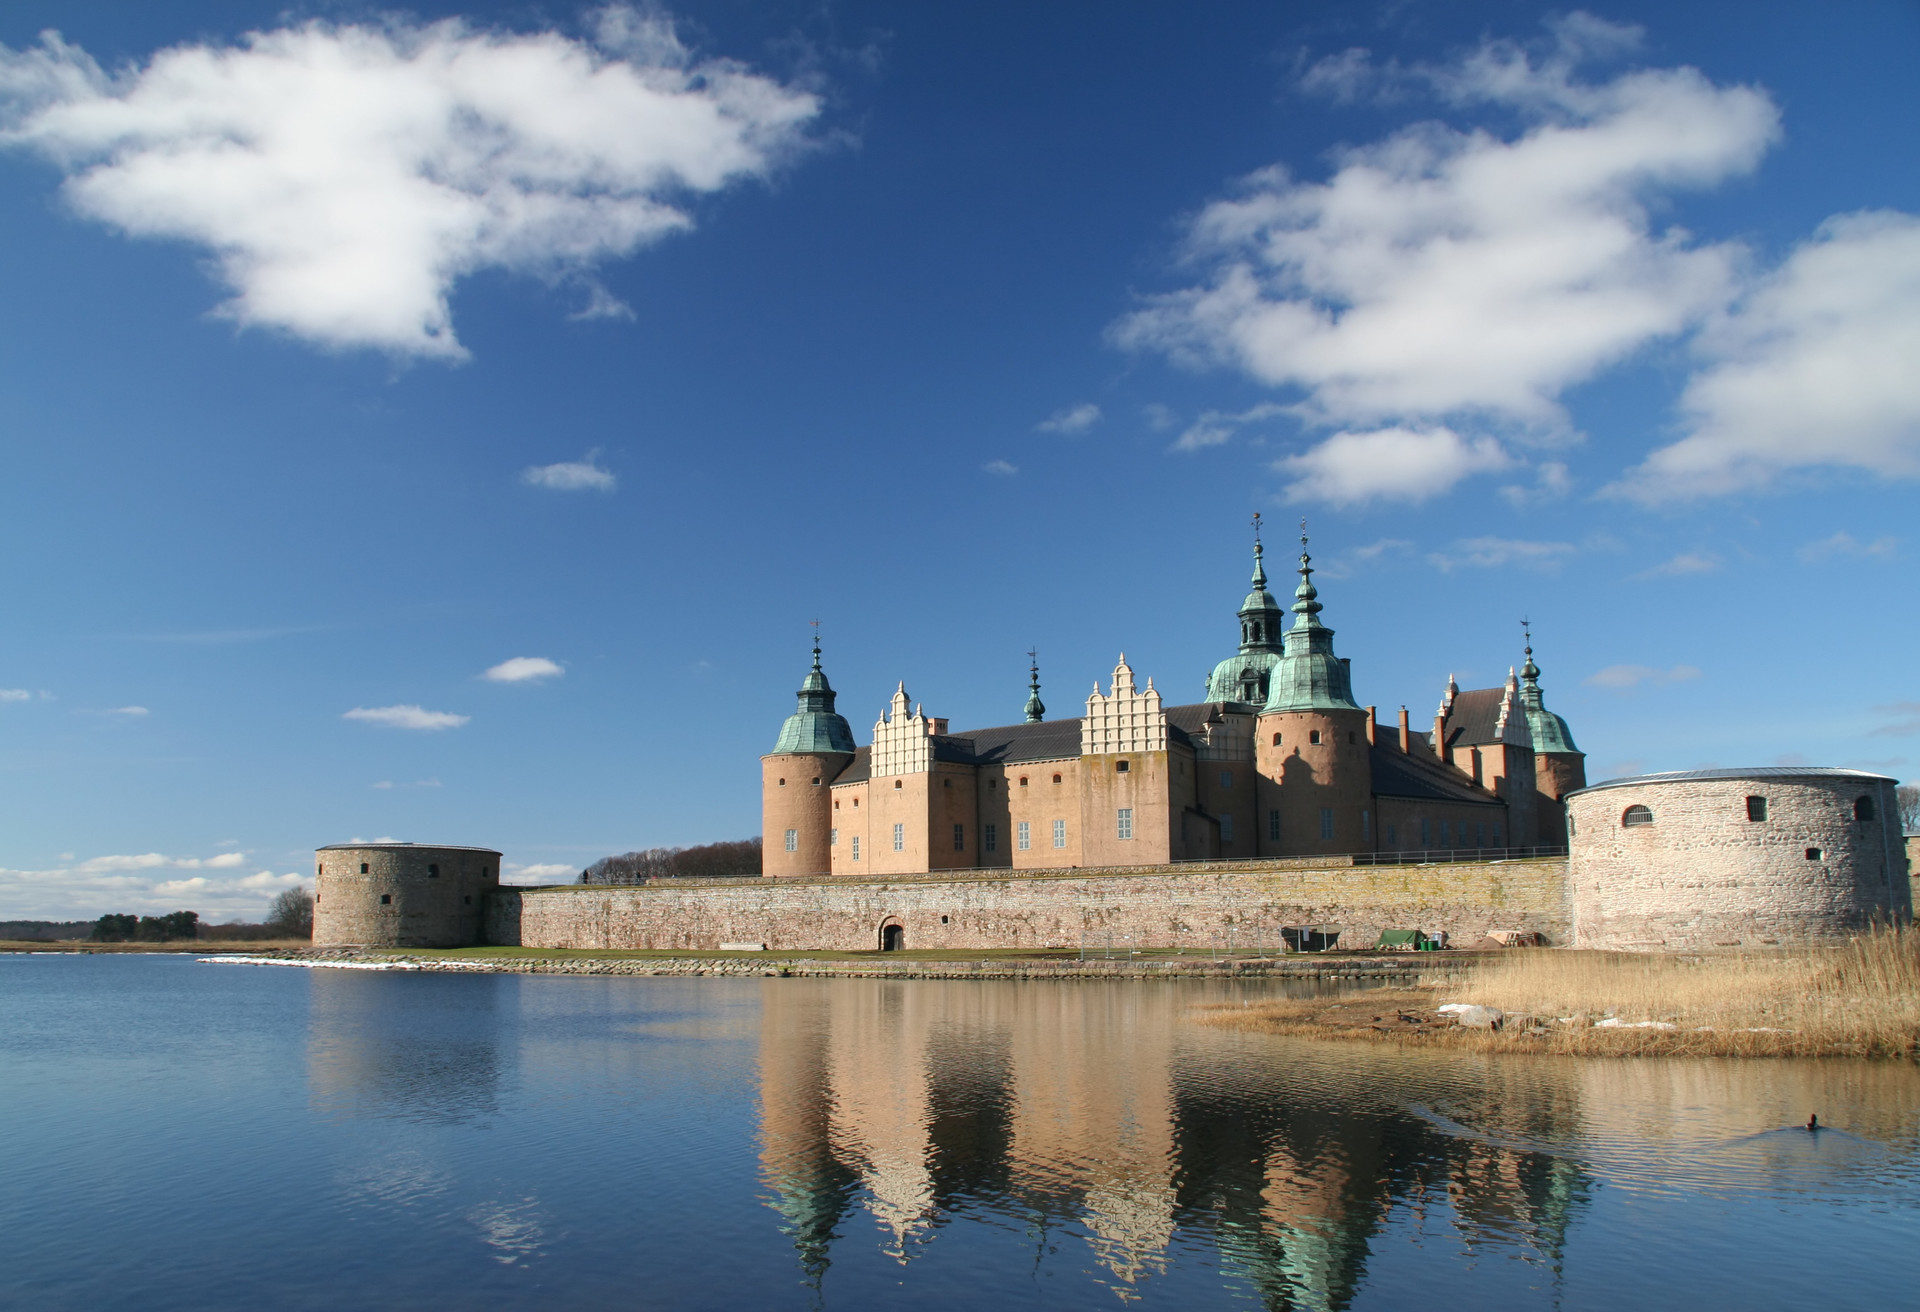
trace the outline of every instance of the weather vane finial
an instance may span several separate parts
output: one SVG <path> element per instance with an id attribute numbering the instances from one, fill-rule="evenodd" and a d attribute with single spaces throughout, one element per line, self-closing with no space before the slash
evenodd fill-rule
<path id="1" fill-rule="evenodd" d="M 1521 621 L 1523 628 L 1523 635 L 1525 646 L 1525 653 L 1531 656 L 1530 619 L 1524 616 Z"/>
<path id="2" fill-rule="evenodd" d="M 1257 545 L 1260 539 L 1262 524 L 1262 518 L 1260 512 L 1256 511 L 1253 514 L 1252 523 Z"/>

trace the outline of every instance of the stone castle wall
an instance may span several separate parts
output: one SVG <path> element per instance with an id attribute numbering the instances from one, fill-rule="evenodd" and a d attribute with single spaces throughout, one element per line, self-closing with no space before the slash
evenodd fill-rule
<path id="1" fill-rule="evenodd" d="M 1585 948 L 1656 951 L 1768 946 L 1845 938 L 1877 920 L 1910 918 L 1911 899 L 1891 780 L 1804 776 L 1784 778 L 1648 780 L 1577 793 L 1566 800 L 1572 822 L 1574 946 Z M 1652 811 L 1652 824 L 1623 825 L 1627 808 L 1637 805 Z M 1749 796 L 1766 798 L 1766 820 L 1748 819 Z M 1872 801 L 1872 819 L 1856 819 L 1855 806 L 1863 796 Z"/>
<path id="2" fill-rule="evenodd" d="M 1494 929 L 1541 931 L 1551 942 L 1566 943 L 1572 929 L 1565 860 L 1366 866 L 1309 861 L 1195 863 L 1176 867 L 1027 875 L 982 872 L 965 876 L 861 879 L 857 877 L 618 887 L 500 888 L 489 901 L 485 941 L 531 948 L 712 949 L 723 943 L 760 943 L 776 949 L 861 951 L 878 948 L 883 925 L 899 924 L 909 949 L 1039 948 L 1096 945 L 1206 949 L 1233 930 L 1239 945 L 1287 926 L 1340 927 L 1340 946 L 1370 947 L 1383 928 L 1445 931 L 1455 943 L 1470 943 Z"/>

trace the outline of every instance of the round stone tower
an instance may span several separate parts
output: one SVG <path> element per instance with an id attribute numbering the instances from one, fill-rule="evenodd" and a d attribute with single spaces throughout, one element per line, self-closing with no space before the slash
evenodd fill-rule
<path id="1" fill-rule="evenodd" d="M 1268 695 L 1258 719 L 1255 739 L 1258 782 L 1258 849 L 1261 856 L 1359 852 L 1374 848 L 1370 811 L 1372 786 L 1367 712 L 1353 701 L 1348 664 L 1333 653 L 1333 631 L 1322 623 L 1304 531 L 1293 611 L 1297 619 L 1286 635 L 1283 655 L 1270 671 Z"/>
<path id="2" fill-rule="evenodd" d="M 316 946 L 412 947 L 431 948 L 474 946 L 483 942 L 483 918 L 488 898 L 499 886 L 501 853 L 485 848 L 434 846 L 390 842 L 333 845 L 317 849 L 313 939 Z"/>
<path id="3" fill-rule="evenodd" d="M 1667 952 L 1840 940 L 1876 922 L 1910 920 L 1911 899 L 1895 794 L 1895 779 L 1839 768 L 1761 767 L 1652 774 L 1607 781 L 1567 796 L 1575 947 Z"/>
<path id="4" fill-rule="evenodd" d="M 832 813 L 829 786 L 853 758 L 855 750 L 850 725 L 835 710 L 836 696 L 823 672 L 817 637 L 813 650 L 813 664 L 798 693 L 797 711 L 785 721 L 772 753 L 763 756 L 763 872 L 765 876 L 831 874 Z"/>

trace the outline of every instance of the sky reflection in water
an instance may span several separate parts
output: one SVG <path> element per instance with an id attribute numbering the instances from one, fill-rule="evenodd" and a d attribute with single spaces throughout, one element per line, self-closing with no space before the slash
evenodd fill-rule
<path id="1" fill-rule="evenodd" d="M 429 976 L 201 966 L 174 958 L 0 957 L 0 1085 L 11 1167 L 0 1184 L 0 1301 L 41 1306 L 530 1307 L 1211 1306 L 1290 1308 L 1900 1305 L 1909 1294 L 1898 1260 L 1920 1236 L 1920 1071 L 1869 1063 L 1501 1060 L 1280 1040 L 1192 1023 L 1193 1006 L 1257 996 L 1267 986 Z M 1795 1129 L 1812 1110 L 1835 1129 Z"/>

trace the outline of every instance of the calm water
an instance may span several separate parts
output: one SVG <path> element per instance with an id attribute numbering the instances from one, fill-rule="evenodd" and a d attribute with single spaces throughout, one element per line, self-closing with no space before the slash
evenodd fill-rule
<path id="1" fill-rule="evenodd" d="M 1274 1039 L 1191 1023 L 1191 1006 L 1259 996 L 1265 986 L 443 976 L 198 964 L 185 958 L 0 956 L 0 1303 L 36 1307 L 990 1307 L 1548 1308 L 1911 1307 L 1920 1215 L 1920 1071 L 1865 1064 L 1494 1060 Z M 1796 1127 L 1813 1110 L 1837 1129 L 1814 1136 Z"/>

